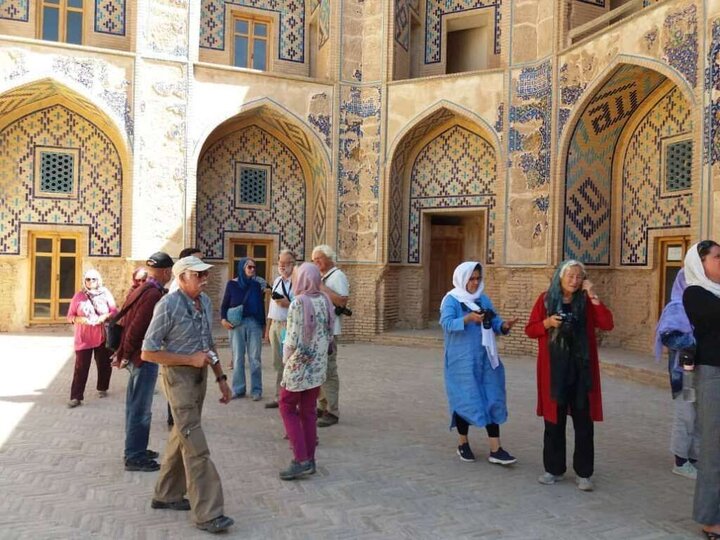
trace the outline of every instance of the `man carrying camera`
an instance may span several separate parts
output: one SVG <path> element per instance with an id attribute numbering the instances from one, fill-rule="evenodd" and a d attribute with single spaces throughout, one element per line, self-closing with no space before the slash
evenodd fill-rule
<path id="1" fill-rule="evenodd" d="M 279 408 L 278 399 L 283 373 L 283 352 L 282 335 L 286 327 L 288 308 L 293 297 L 291 278 L 295 262 L 294 254 L 289 249 L 284 249 L 279 252 L 278 265 L 279 275 L 273 283 L 271 291 L 271 299 L 268 311 L 268 323 L 266 327 L 266 337 L 269 341 L 273 358 L 273 366 L 276 371 L 276 386 L 275 399 L 265 405 L 265 408 Z"/>
<path id="2" fill-rule="evenodd" d="M 345 274 L 335 266 L 335 252 L 327 245 L 319 245 L 314 248 L 312 254 L 312 262 L 319 268 L 322 278 L 321 291 L 327 294 L 335 307 L 336 316 L 335 320 L 334 335 L 337 336 L 341 334 L 341 315 L 348 316 L 352 314 L 347 305 L 350 289 L 348 280 Z M 336 338 L 335 346 L 328 356 L 327 377 L 321 388 L 318 404 L 318 427 L 328 427 L 339 422 L 339 379 L 337 371 L 337 355 L 338 347 Z"/>
<path id="3" fill-rule="evenodd" d="M 179 290 L 164 296 L 157 304 L 142 346 L 142 360 L 161 364 L 161 380 L 174 417 L 174 426 L 169 437 L 151 505 L 154 509 L 190 510 L 194 521 L 199 529 L 214 533 L 224 531 L 234 523 L 232 519 L 223 515 L 223 495 L 220 477 L 210 457 L 208 445 L 201 424 L 202 405 L 205 398 L 209 364 L 221 394 L 221 404 L 231 400 L 231 392 L 219 361 L 211 331 L 212 307 L 210 299 L 203 291 L 207 287 L 209 269 L 213 266 L 191 256 L 178 260 L 173 267 L 173 273 L 178 280 Z"/>

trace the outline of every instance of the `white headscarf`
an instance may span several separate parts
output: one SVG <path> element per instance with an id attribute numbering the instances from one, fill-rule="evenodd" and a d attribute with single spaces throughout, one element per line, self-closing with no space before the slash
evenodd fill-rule
<path id="1" fill-rule="evenodd" d="M 698 252 L 698 242 L 689 248 L 686 254 L 684 262 L 685 275 L 686 281 L 688 286 L 699 286 L 714 294 L 715 296 L 720 297 L 720 284 L 711 280 L 706 276 L 702 261 Z"/>
<path id="2" fill-rule="evenodd" d="M 446 294 L 454 297 L 473 311 L 481 309 L 475 302 L 480 296 L 484 289 L 484 276 L 482 276 L 477 291 L 472 294 L 468 292 L 466 287 L 473 272 L 480 265 L 482 275 L 482 265 L 478 262 L 472 261 L 464 262 L 457 266 L 453 274 L 453 282 L 454 288 Z"/>
<path id="3" fill-rule="evenodd" d="M 474 261 L 469 261 L 460 264 L 455 270 L 453 274 L 453 282 L 454 288 L 446 294 L 446 298 L 450 295 L 473 311 L 477 311 L 481 308 L 476 302 L 481 295 L 484 289 L 484 277 L 481 263 Z M 495 336 L 495 334 L 492 328 L 487 329 L 481 325 L 482 344 L 485 348 L 493 369 L 497 368 L 499 364 L 499 358 Z M 481 279 L 477 290 L 474 294 L 467 291 L 467 285 L 473 273 L 477 267 L 480 267 Z"/>

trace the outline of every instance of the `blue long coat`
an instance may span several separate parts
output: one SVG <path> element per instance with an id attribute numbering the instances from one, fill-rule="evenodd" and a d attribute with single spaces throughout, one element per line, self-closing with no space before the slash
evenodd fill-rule
<path id="1" fill-rule="evenodd" d="M 505 422 L 508 416 L 506 402 L 505 379 L 504 367 L 501 362 L 496 369 L 492 368 L 488 355 L 482 343 L 481 331 L 482 325 L 475 323 L 464 324 L 463 317 L 468 313 L 456 298 L 449 295 L 442 301 L 440 323 L 444 332 L 444 361 L 445 382 L 449 405 L 450 428 L 455 428 L 454 411 L 472 425 L 483 426 L 492 423 L 500 424 Z M 491 301 L 486 295 L 482 294 L 476 302 L 481 308 L 489 308 L 495 311 Z M 501 334 L 502 318 L 497 314 L 492 321 L 492 328 L 496 335 Z"/>

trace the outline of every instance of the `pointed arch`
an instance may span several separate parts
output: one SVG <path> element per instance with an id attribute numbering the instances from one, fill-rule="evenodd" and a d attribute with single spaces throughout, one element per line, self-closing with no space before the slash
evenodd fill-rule
<path id="1" fill-rule="evenodd" d="M 560 138 L 557 177 L 563 180 L 557 183 L 554 200 L 564 201 L 553 214 L 556 224 L 556 259 L 571 257 L 583 260 L 588 264 L 606 266 L 611 264 L 611 247 L 612 227 L 611 218 L 612 162 L 618 141 L 625 126 L 644 101 L 665 82 L 671 81 L 695 109 L 697 102 L 694 92 L 682 75 L 673 68 L 654 59 L 619 54 L 610 64 L 589 83 L 575 107 Z"/>
<path id="2" fill-rule="evenodd" d="M 388 195 L 384 204 L 387 221 L 384 227 L 385 252 L 388 263 L 400 263 L 407 254 L 407 246 L 403 247 L 403 240 L 409 215 L 408 215 L 405 179 L 407 175 L 407 167 L 411 166 L 418 154 L 427 143 L 454 125 L 458 125 L 475 134 L 487 143 L 492 150 L 498 164 L 502 161 L 497 159 L 500 154 L 500 140 L 494 129 L 477 114 L 459 105 L 446 100 L 440 100 L 420 113 L 402 130 L 397 135 L 390 146 L 388 154 L 390 158 L 385 165 L 385 191 Z M 417 257 L 408 257 L 408 262 L 419 263 L 419 252 Z M 496 169 L 496 178 L 500 177 Z M 496 181 L 496 193 L 499 186 Z"/>
<path id="3" fill-rule="evenodd" d="M 193 163 L 197 166 L 203 158 L 204 153 L 225 136 L 254 126 L 287 148 L 300 164 L 304 181 L 307 211 L 304 222 L 304 253 L 298 253 L 303 259 L 312 245 L 325 242 L 327 223 L 327 196 L 328 184 L 331 177 L 330 159 L 324 144 L 308 125 L 287 109 L 271 99 L 264 98 L 244 104 L 236 114 L 208 124 L 193 152 Z M 188 189 L 188 206 L 191 210 L 190 218 L 192 237 L 202 244 L 198 213 L 194 211 L 198 197 L 198 185 L 191 183 L 192 189 Z M 224 254 L 211 256 L 211 258 L 224 258 Z"/>
<path id="4" fill-rule="evenodd" d="M 23 201 L 0 199 L 0 215 L 4 216 L 0 228 L 9 232 L 0 241 L 0 252 L 18 254 L 22 251 L 21 225 L 73 226 L 88 229 L 88 255 L 94 256 L 121 257 L 124 232 L 129 230 L 130 213 L 123 206 L 123 193 L 128 190 L 131 167 L 126 138 L 116 123 L 95 100 L 74 90 L 50 77 L 10 88 L 0 95 L 0 167 L 6 174 L 8 192 L 24 193 Z M 64 171 L 72 171 L 60 190 L 44 191 L 39 172 L 44 159 L 64 161 Z"/>

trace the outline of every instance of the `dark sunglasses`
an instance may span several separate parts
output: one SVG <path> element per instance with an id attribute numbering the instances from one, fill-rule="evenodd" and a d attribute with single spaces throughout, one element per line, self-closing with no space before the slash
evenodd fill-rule
<path id="1" fill-rule="evenodd" d="M 195 275 L 198 279 L 199 278 L 205 277 L 209 275 L 209 271 L 207 270 L 203 270 L 205 271 L 191 271 L 191 273 Z"/>
<path id="2" fill-rule="evenodd" d="M 85 278 L 85 281 L 97 281 L 97 278 Z"/>

